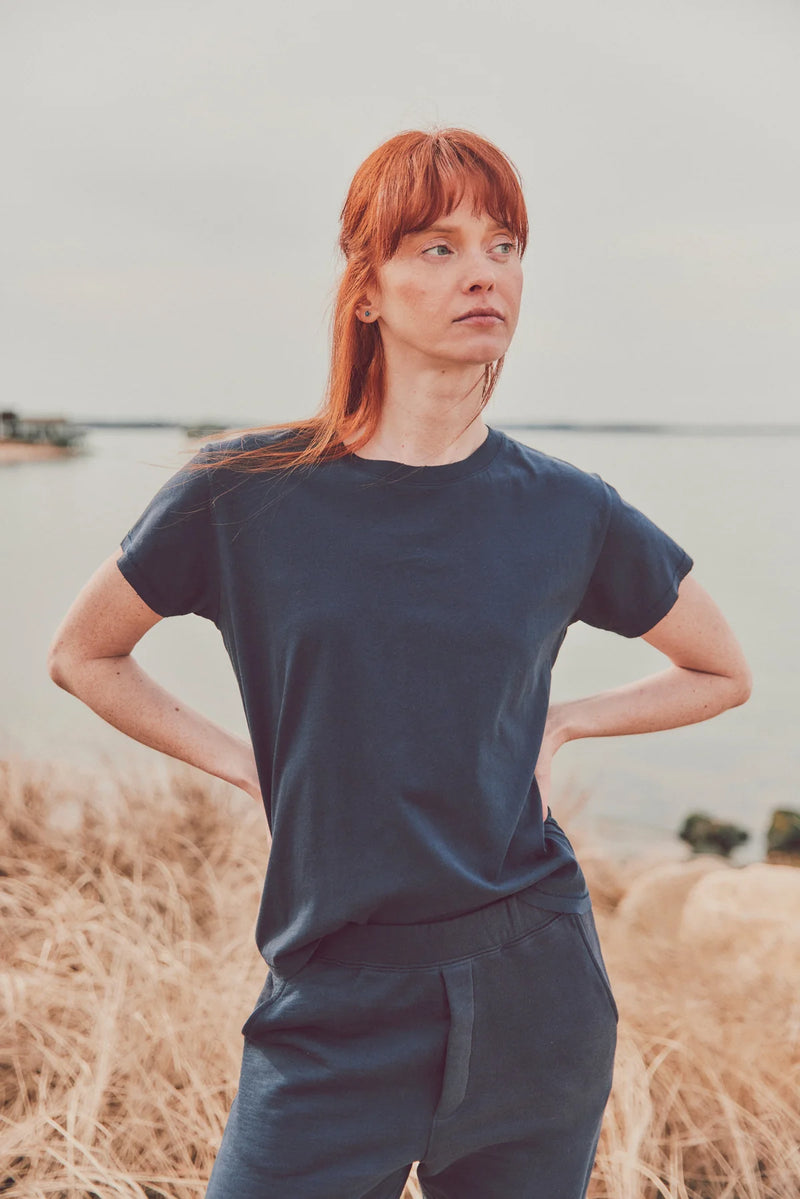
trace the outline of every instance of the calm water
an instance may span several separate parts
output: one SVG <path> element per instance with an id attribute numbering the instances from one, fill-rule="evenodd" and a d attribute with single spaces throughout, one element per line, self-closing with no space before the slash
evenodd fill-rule
<path id="1" fill-rule="evenodd" d="M 565 797 L 586 794 L 583 821 L 595 838 L 626 848 L 639 843 L 670 843 L 686 812 L 697 808 L 745 825 L 753 839 L 739 859 L 761 856 L 769 814 L 775 807 L 800 807 L 797 681 L 800 518 L 800 483 L 797 470 L 800 439 L 782 436 L 617 435 L 513 429 L 513 437 L 602 475 L 684 546 L 695 560 L 694 576 L 715 596 L 746 650 L 756 681 L 750 702 L 708 723 L 646 736 L 590 740 L 567 746 L 556 761 L 555 786 Z M 93 432 L 87 443 L 90 454 L 75 460 L 0 467 L 0 501 L 4 515 L 2 613 L 4 685 L 0 697 L 0 753 L 142 767 L 158 756 L 124 737 L 50 682 L 45 669 L 46 648 L 56 625 L 86 579 L 115 547 L 163 480 L 180 464 L 186 444 L 181 432 Z M 137 647 L 138 660 L 167 687 L 233 731 L 246 734 L 239 693 L 219 634 L 209 622 L 191 617 L 161 622 Z M 553 695 L 558 699 L 593 693 L 663 668 L 666 660 L 644 643 L 576 625 L 569 632 L 555 669 Z"/>

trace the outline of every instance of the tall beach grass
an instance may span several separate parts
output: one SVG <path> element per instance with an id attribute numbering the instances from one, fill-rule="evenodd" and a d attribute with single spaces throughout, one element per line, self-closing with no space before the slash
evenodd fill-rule
<path id="1" fill-rule="evenodd" d="M 254 1004 L 265 972 L 252 937 L 267 852 L 265 818 L 247 798 L 179 764 L 132 782 L 48 763 L 0 762 L 0 893 L 2 897 L 0 1087 L 0 1192 L 21 1199 L 197 1199 L 202 1196 L 238 1078 L 242 1022 Z M 646 919 L 628 901 L 642 880 L 642 866 L 614 864 L 597 855 L 571 830 L 589 881 L 607 963 L 621 1013 L 615 1079 L 590 1190 L 590 1199 L 796 1199 L 800 1191 L 800 963 L 777 942 L 754 969 L 735 969 L 730 946 L 716 957 L 680 939 L 674 906 L 654 904 Z M 419 1195 L 412 1178 L 406 1195 Z"/>

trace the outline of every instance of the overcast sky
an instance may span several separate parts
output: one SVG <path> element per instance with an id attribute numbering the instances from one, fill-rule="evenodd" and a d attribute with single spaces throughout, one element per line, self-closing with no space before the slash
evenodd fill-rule
<path id="1" fill-rule="evenodd" d="M 338 214 L 354 169 L 375 146 L 401 129 L 466 125 L 497 142 L 521 170 L 531 219 L 522 314 L 487 420 L 794 421 L 800 370 L 800 7 L 795 0 L 420 0 L 337 4 L 323 0 L 5 0 L 0 8 L 0 90 L 3 156 L 1 405 L 27 413 L 268 423 L 314 412 L 324 385 L 331 300 L 339 264 L 335 248 Z"/>

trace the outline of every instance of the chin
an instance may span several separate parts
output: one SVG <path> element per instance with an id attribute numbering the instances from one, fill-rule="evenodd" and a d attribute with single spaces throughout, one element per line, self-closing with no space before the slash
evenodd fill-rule
<path id="1" fill-rule="evenodd" d="M 476 348 L 473 354 L 466 355 L 461 359 L 465 365 L 485 366 L 497 361 L 505 355 L 508 348 L 508 344 L 502 344 L 493 347 Z"/>
<path id="2" fill-rule="evenodd" d="M 482 368 L 504 356 L 508 350 L 509 342 L 507 338 L 490 339 L 485 337 L 475 339 L 471 344 L 462 344 L 456 347 L 442 344 L 426 347 L 424 351 L 429 358 L 451 367 L 456 366 Z"/>
<path id="3" fill-rule="evenodd" d="M 466 356 L 474 357 L 474 360 L 492 361 L 506 353 L 510 343 L 511 338 L 493 331 L 483 332 L 478 330 L 473 338 L 469 338 L 469 343 L 461 347 L 462 353 Z"/>

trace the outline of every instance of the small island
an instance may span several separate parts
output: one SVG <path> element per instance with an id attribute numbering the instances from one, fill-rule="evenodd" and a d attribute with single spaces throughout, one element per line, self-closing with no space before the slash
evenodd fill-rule
<path id="1" fill-rule="evenodd" d="M 0 465 L 43 460 L 72 456 L 81 449 L 85 432 L 82 427 L 61 416 L 35 417 L 22 418 L 14 411 L 7 410 L 0 412 Z"/>

